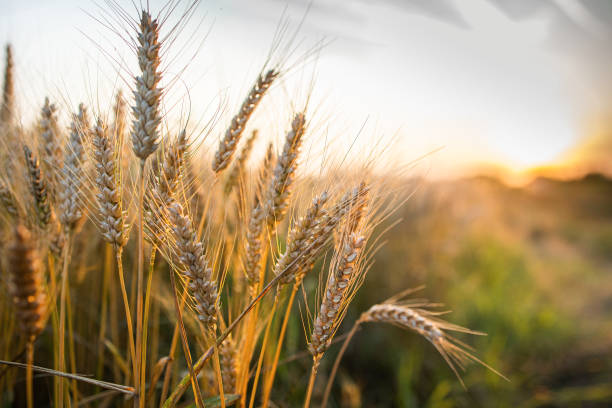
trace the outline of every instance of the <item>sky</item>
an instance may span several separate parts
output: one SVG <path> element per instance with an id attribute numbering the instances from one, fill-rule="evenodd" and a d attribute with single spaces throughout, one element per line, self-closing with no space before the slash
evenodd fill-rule
<path id="1" fill-rule="evenodd" d="M 277 52 L 272 59 L 285 57 L 291 69 L 267 107 L 262 107 L 261 122 L 274 123 L 272 132 L 282 135 L 290 116 L 275 107 L 287 106 L 287 112 L 308 102 L 318 139 L 338 141 L 335 146 L 348 146 L 357 137 L 361 145 L 373 145 L 382 139 L 394 141 L 389 160 L 407 163 L 426 155 L 422 168 L 431 176 L 448 177 L 486 168 L 502 168 L 517 172 L 591 160 L 604 172 L 608 151 L 612 154 L 612 133 L 609 125 L 612 114 L 612 77 L 608 71 L 612 64 L 612 2 L 605 0 L 377 0 L 270 0 L 244 1 L 201 0 L 189 24 L 168 53 L 167 82 L 172 86 L 167 105 L 174 115 L 184 117 L 189 111 L 191 123 L 202 124 L 222 105 L 222 115 L 211 139 L 217 138 L 268 55 L 280 22 L 290 20 L 282 45 L 293 39 L 291 54 Z M 95 107 L 109 105 L 104 103 L 117 87 L 128 89 L 116 72 L 134 69 L 133 56 L 117 34 L 103 25 L 103 1 L 55 0 L 0 0 L 0 42 L 14 44 L 20 105 L 25 117 L 33 116 L 47 94 L 69 112 L 81 100 Z M 135 15 L 130 1 L 117 1 L 126 10 Z M 166 1 L 150 1 L 154 14 Z"/>

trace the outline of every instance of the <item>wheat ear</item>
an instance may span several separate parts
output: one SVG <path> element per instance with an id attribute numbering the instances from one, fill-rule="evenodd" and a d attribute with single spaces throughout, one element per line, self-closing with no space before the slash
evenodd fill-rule
<path id="1" fill-rule="evenodd" d="M 57 179 L 57 175 L 63 165 L 61 147 L 58 140 L 59 132 L 57 120 L 57 107 L 50 102 L 46 96 L 44 104 L 41 110 L 41 115 L 39 123 L 40 132 L 40 136 L 42 140 L 44 155 L 43 161 L 46 165 L 46 173 L 51 186 L 54 186 Z"/>
<path id="2" fill-rule="evenodd" d="M 160 62 L 159 53 L 160 49 L 159 36 L 159 27 L 156 19 L 152 19 L 150 14 L 143 10 L 140 22 L 140 30 L 137 36 L 138 45 L 137 52 L 141 75 L 135 77 L 136 87 L 133 92 L 134 104 L 132 108 L 134 117 L 132 128 L 132 141 L 134 154 L 143 161 L 157 149 L 159 136 L 159 126 L 161 121 L 160 104 L 162 89 L 158 86 L 162 76 L 159 67 Z"/>
<path id="3" fill-rule="evenodd" d="M 249 288 L 251 295 L 255 295 L 256 288 L 260 280 L 261 260 L 263 253 L 264 246 L 265 210 L 262 203 L 262 200 L 256 199 L 255 203 L 249 217 L 249 221 L 246 233 L 245 256 L 245 272 Z M 269 180 L 272 173 L 272 168 L 275 158 L 273 146 L 271 142 L 268 147 L 262 163 L 259 170 L 258 183 L 258 189 L 262 189 Z M 265 194 L 259 191 L 259 195 Z"/>
<path id="4" fill-rule="evenodd" d="M 238 364 L 239 365 L 237 344 L 230 334 L 219 347 L 219 351 L 223 386 L 224 392 L 231 394 L 235 393 L 236 389 L 236 380 L 239 369 Z"/>
<path id="5" fill-rule="evenodd" d="M 92 141 L 94 152 L 96 175 L 97 198 L 99 206 L 100 218 L 100 225 L 104 239 L 118 248 L 123 247 L 127 241 L 127 237 L 125 225 L 125 216 L 122 205 L 121 192 L 119 188 L 118 171 L 119 166 L 117 164 L 118 154 L 115 150 L 115 144 L 110 140 L 107 125 L 99 118 L 94 129 Z"/>
<path id="6" fill-rule="evenodd" d="M 13 194 L 9 188 L 4 182 L 0 182 L 0 203 L 2 206 L 11 217 L 16 218 L 19 216 L 19 212 L 14 194 Z"/>
<path id="7" fill-rule="evenodd" d="M 47 298 L 43 288 L 42 263 L 34 240 L 29 230 L 22 225 L 18 225 L 15 229 L 13 241 L 9 246 L 7 255 L 9 274 L 9 288 L 13 301 L 20 329 L 26 339 L 26 357 L 27 363 L 26 372 L 27 408 L 33 408 L 33 381 L 32 370 L 34 347 L 34 340 L 44 328 L 47 305 Z"/>
<path id="8" fill-rule="evenodd" d="M 351 229 L 355 230 L 364 213 L 367 199 L 368 188 L 363 182 L 359 186 L 352 189 L 343 195 L 339 201 L 328 211 L 320 206 L 310 208 L 317 211 L 315 222 L 308 226 L 309 231 L 304 230 L 303 234 L 307 234 L 307 243 L 300 252 L 295 252 L 292 256 L 290 252 L 286 252 L 287 256 L 286 265 L 292 265 L 287 273 L 278 264 L 275 268 L 275 274 L 285 273 L 279 283 L 282 285 L 294 282 L 295 285 L 299 285 L 302 281 L 305 275 L 311 268 L 338 226 L 351 210 L 352 216 Z M 303 228 L 298 225 L 298 228 Z"/>
<path id="9" fill-rule="evenodd" d="M 9 43 L 6 47 L 6 58 L 4 76 L 4 81 L 2 99 L 2 104 L 0 110 L 0 120 L 5 123 L 11 123 L 13 119 L 15 106 L 14 83 L 14 65 L 11 45 Z"/>
<path id="10" fill-rule="evenodd" d="M 275 276 L 281 273 L 285 274 L 281 280 L 281 284 L 286 284 L 292 282 L 299 276 L 300 282 L 303 276 L 300 272 L 305 265 L 303 259 L 309 258 L 310 246 L 317 241 L 318 235 L 322 231 L 320 223 L 328 219 L 324 206 L 328 199 L 328 194 L 324 192 L 315 198 L 304 216 L 299 219 L 291 229 L 287 238 L 288 245 L 286 250 L 278 260 L 274 268 Z"/>
<path id="11" fill-rule="evenodd" d="M 65 228 L 72 229 L 83 216 L 81 193 L 84 174 L 82 167 L 82 163 L 84 154 L 83 141 L 89 137 L 90 129 L 90 122 L 87 110 L 83 104 L 80 103 L 78 113 L 74 115 L 71 125 L 70 137 L 65 150 L 65 158 L 58 196 L 58 202 L 59 218 Z"/>
<path id="12" fill-rule="evenodd" d="M 46 228 L 49 224 L 52 214 L 47 191 L 47 183 L 43 177 L 38 158 L 36 157 L 28 147 L 24 145 L 23 147 L 28 175 L 30 182 L 30 188 L 34 201 L 38 223 L 42 228 Z"/>
<path id="13" fill-rule="evenodd" d="M 43 266 L 33 237 L 30 231 L 22 225 L 18 225 L 15 229 L 13 239 L 7 250 L 8 267 L 10 280 L 10 288 L 20 329 L 28 341 L 32 341 L 44 328 L 46 307 L 47 307 L 46 295 L 43 288 Z"/>
<path id="14" fill-rule="evenodd" d="M 484 335 L 482 333 L 470 330 L 444 321 L 436 318 L 436 313 L 407 305 L 383 303 L 373 306 L 361 316 L 360 321 L 365 322 L 383 322 L 413 330 L 431 342 L 453 371 L 461 383 L 464 385 L 457 368 L 463 370 L 466 364 L 471 361 L 479 363 L 504 378 L 505 377 L 482 361 L 466 349 L 466 345 L 447 333 L 449 331 L 460 332 L 479 335 Z"/>
<path id="15" fill-rule="evenodd" d="M 188 140 L 184 129 L 168 148 L 164 155 L 164 159 L 158 169 L 158 179 L 156 185 L 156 193 L 158 197 L 164 205 L 169 205 L 178 189 L 185 155 L 188 145 Z"/>
<path id="16" fill-rule="evenodd" d="M 237 185 L 240 178 L 244 173 L 247 161 L 254 145 L 254 143 L 258 136 L 258 130 L 253 130 L 251 137 L 249 137 L 244 145 L 241 150 L 233 166 L 229 172 L 228 176 L 225 182 L 224 189 L 225 194 L 229 195 L 235 186 Z"/>
<path id="17" fill-rule="evenodd" d="M 263 75 L 260 74 L 240 108 L 239 112 L 232 118 L 231 123 L 225 134 L 224 138 L 220 141 L 219 146 L 213 161 L 212 168 L 216 174 L 227 168 L 236 149 L 247 122 L 264 95 L 279 74 L 278 70 L 270 69 Z"/>
<path id="18" fill-rule="evenodd" d="M 306 125 L 304 113 L 297 113 L 293 119 L 290 130 L 287 134 L 282 154 L 279 157 L 274 172 L 274 178 L 271 183 L 267 198 L 266 207 L 267 212 L 266 217 L 268 226 L 272 228 L 280 222 L 284 216 L 287 208 L 293 180 L 297 166 L 296 164 L 300 148 Z"/>
<path id="19" fill-rule="evenodd" d="M 182 207 L 178 202 L 173 202 L 168 208 L 169 219 L 174 236 L 176 240 L 176 252 L 184 273 L 190 280 L 189 287 L 195 299 L 195 308 L 197 312 L 198 319 L 211 331 L 215 330 L 217 319 L 217 301 L 218 295 L 217 286 L 212 277 L 212 271 L 206 259 L 202 243 L 197 240 L 197 236 L 190 219 L 184 212 Z"/>

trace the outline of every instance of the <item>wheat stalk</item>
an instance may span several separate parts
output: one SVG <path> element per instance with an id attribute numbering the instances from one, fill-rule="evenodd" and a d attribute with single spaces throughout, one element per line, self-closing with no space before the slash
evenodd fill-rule
<path id="1" fill-rule="evenodd" d="M 239 112 L 232 119 L 230 125 L 225 134 L 224 138 L 220 141 L 219 146 L 213 161 L 212 168 L 216 174 L 227 168 L 236 149 L 247 122 L 264 95 L 279 74 L 278 70 L 270 69 L 263 75 L 260 74 L 241 106 Z"/>

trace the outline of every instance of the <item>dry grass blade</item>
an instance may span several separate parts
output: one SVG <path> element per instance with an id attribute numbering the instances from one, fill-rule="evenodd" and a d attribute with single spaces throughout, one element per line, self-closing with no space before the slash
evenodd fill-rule
<path id="1" fill-rule="evenodd" d="M 33 365 L 32 369 L 38 372 L 80 381 L 104 388 L 114 390 L 129 395 L 134 395 L 134 389 L 131 387 L 94 379 L 80 375 L 67 373 L 47 368 Z M 0 360 L 0 364 L 8 365 L 23 368 L 27 368 L 26 364 L 10 361 Z"/>

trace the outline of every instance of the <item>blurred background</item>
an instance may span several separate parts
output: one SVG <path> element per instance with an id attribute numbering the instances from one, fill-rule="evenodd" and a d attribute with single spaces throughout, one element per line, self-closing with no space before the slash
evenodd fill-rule
<path id="1" fill-rule="evenodd" d="M 365 326 L 351 344 L 341 366 L 334 402 L 338 406 L 459 407 L 595 407 L 612 406 L 612 179 L 612 3 L 608 0 L 454 0 L 237 1 L 205 0 L 197 7 L 195 36 L 177 56 L 177 66 L 188 66 L 177 86 L 177 94 L 189 93 L 188 101 L 171 113 L 179 117 L 188 109 L 197 122 L 213 105 L 236 106 L 269 52 L 279 21 L 286 17 L 300 25 L 297 43 L 327 43 L 314 58 L 286 79 L 286 89 L 306 88 L 311 75 L 314 79 L 310 104 L 316 108 L 320 132 L 348 144 L 357 137 L 366 146 L 384 134 L 394 140 L 388 162 L 404 164 L 417 160 L 417 166 L 404 173 L 413 195 L 399 211 L 404 222 L 392 228 L 374 266 L 346 320 L 346 330 L 364 309 L 406 288 L 427 285 L 418 295 L 444 304 L 454 312 L 446 317 L 452 322 L 488 333 L 488 337 L 462 337 L 486 362 L 509 377 L 509 383 L 481 367 L 470 367 L 463 375 L 465 390 L 431 345 L 411 333 L 384 326 Z M 99 21 L 101 4 L 71 0 L 0 0 L 0 42 L 14 44 L 19 101 L 26 123 L 34 117 L 46 94 L 54 95 L 68 113 L 80 99 L 100 107 L 123 84 L 115 62 L 130 54 L 118 36 Z M 287 381 L 299 380 L 302 373 L 288 366 L 280 371 Z M 291 101 L 296 96 L 290 92 L 279 97 Z M 117 2 L 131 11 L 131 1 Z M 301 336 L 301 327 L 295 326 L 292 335 Z M 337 349 L 332 349 L 326 363 L 330 364 Z M 165 2 L 150 1 L 152 10 Z M 297 351 L 302 342 L 289 339 Z M 278 118 L 278 111 L 263 113 Z"/>

